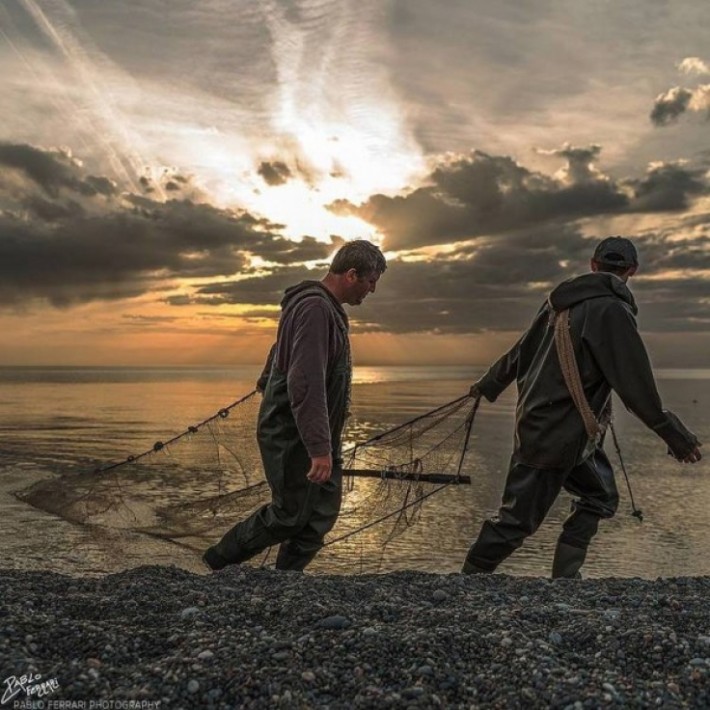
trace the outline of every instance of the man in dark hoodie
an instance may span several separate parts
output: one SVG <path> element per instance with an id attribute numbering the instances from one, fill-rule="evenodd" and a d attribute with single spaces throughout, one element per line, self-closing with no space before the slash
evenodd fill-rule
<path id="1" fill-rule="evenodd" d="M 303 570 L 322 547 L 324 537 L 334 524 L 340 510 L 342 470 L 341 436 L 348 410 L 352 372 L 347 317 L 342 304 L 360 305 L 368 294 L 375 292 L 377 281 L 386 268 L 386 261 L 378 247 L 364 239 L 347 242 L 336 254 L 323 281 L 305 281 L 287 290 L 281 304 L 282 312 L 275 342 L 257 387 L 263 394 L 257 429 L 257 436 L 266 477 L 272 491 L 272 501 L 228 531 L 218 543 L 206 550 L 203 559 L 212 570 L 245 561 L 272 545 L 279 545 L 275 568 L 285 570 Z"/>
<path id="2" fill-rule="evenodd" d="M 491 573 L 539 527 L 562 488 L 576 496 L 555 550 L 552 577 L 578 577 L 590 541 L 596 533 L 600 519 L 614 516 L 619 501 L 612 468 L 602 448 L 604 428 L 610 414 L 610 396 L 613 389 L 627 408 L 667 443 L 669 452 L 678 460 L 689 464 L 700 460 L 699 441 L 673 414 L 663 409 L 643 342 L 636 328 L 636 304 L 626 283 L 638 268 L 637 252 L 631 240 L 611 236 L 598 244 L 591 262 L 591 273 L 570 279 L 556 287 L 518 342 L 471 388 L 472 394 L 493 402 L 514 379 L 518 384 L 514 450 L 498 517 L 485 521 L 464 562 L 463 573 Z M 561 334 L 555 335 L 555 320 L 564 317 L 574 358 L 557 355 Z M 579 382 L 577 404 L 573 398 L 574 382 Z M 576 360 L 579 377 L 570 374 Z"/>

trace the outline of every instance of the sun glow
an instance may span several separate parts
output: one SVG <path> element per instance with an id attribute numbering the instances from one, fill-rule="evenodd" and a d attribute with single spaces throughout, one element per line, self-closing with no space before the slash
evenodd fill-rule
<path id="1" fill-rule="evenodd" d="M 399 191 L 425 169 L 418 150 L 398 143 L 387 145 L 387 133 L 373 136 L 344 125 L 324 124 L 318 127 L 299 120 L 292 127 L 298 131 L 289 138 L 251 145 L 249 158 L 233 141 L 226 140 L 231 149 L 225 150 L 225 137 L 219 142 L 214 135 L 199 143 L 199 156 L 190 161 L 195 180 L 209 200 L 218 206 L 245 209 L 276 224 L 283 225 L 283 235 L 297 240 L 306 235 L 327 241 L 334 235 L 350 238 L 379 238 L 373 227 L 357 217 L 333 214 L 326 206 L 342 198 L 358 204 L 377 192 L 393 194 Z M 270 185 L 257 173 L 261 162 L 278 162 L 287 167 L 289 174 L 282 184 Z"/>
<path id="2" fill-rule="evenodd" d="M 282 185 L 270 187 L 250 197 L 250 208 L 274 222 L 284 225 L 283 234 L 297 240 L 307 235 L 327 242 L 332 234 L 348 238 L 371 238 L 376 235 L 373 227 L 357 217 L 339 216 L 324 207 L 331 200 L 325 200 L 322 192 L 307 185 L 300 181 L 295 180 Z"/>

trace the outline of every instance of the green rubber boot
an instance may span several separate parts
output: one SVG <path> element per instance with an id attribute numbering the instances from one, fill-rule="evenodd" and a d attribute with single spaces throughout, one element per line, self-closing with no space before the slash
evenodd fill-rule
<path id="1" fill-rule="evenodd" d="M 472 563 L 465 559 L 462 569 L 460 573 L 469 575 L 472 574 L 491 574 L 491 571 L 481 568 Z"/>
<path id="2" fill-rule="evenodd" d="M 587 551 L 586 548 L 580 548 L 562 542 L 558 542 L 555 552 L 552 569 L 552 579 L 559 578 L 581 579 L 581 575 L 580 570 L 585 560 Z"/>

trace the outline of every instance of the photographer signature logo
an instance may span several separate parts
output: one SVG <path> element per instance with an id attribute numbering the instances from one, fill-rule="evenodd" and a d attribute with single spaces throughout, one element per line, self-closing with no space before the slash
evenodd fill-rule
<path id="1" fill-rule="evenodd" d="M 58 679 L 54 678 L 46 680 L 42 680 L 42 675 L 30 673 L 19 676 L 9 676 L 4 681 L 5 689 L 1 700 L 0 705 L 4 705 L 23 693 L 26 698 L 30 698 L 34 697 L 39 698 L 50 695 L 58 690 L 60 686 Z"/>

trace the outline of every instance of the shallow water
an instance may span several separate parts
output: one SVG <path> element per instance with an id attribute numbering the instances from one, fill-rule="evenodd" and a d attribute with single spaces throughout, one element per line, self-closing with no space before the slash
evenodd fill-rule
<path id="1" fill-rule="evenodd" d="M 0 536 L 5 566 L 93 574 L 123 569 L 149 563 L 174 564 L 196 571 L 202 569 L 195 551 L 128 531 L 93 529 L 77 526 L 24 504 L 11 495 L 35 481 L 67 472 L 81 472 L 144 450 L 214 413 L 251 389 L 257 369 L 144 369 L 0 368 Z M 644 510 L 645 523 L 632 518 L 626 486 L 613 451 L 608 452 L 615 466 L 622 502 L 617 518 L 602 523 L 585 567 L 587 576 L 647 577 L 710 574 L 706 540 L 710 537 L 710 479 L 706 460 L 695 466 L 681 466 L 665 454 L 665 445 L 616 403 L 617 428 L 637 504 Z M 511 446 L 514 397 L 513 388 L 493 405 L 484 402 L 478 414 L 464 471 L 472 476 L 472 485 L 453 487 L 431 497 L 423 507 L 420 521 L 390 542 L 381 554 L 381 572 L 403 568 L 455 573 L 482 521 L 497 510 Z M 479 372 L 468 368 L 361 368 L 356 371 L 349 439 L 357 441 L 464 394 Z M 666 406 L 679 414 L 704 442 L 710 438 L 707 403 L 710 399 L 710 371 L 677 371 L 659 372 L 659 387 Z M 570 500 L 563 494 L 539 532 L 499 569 L 512 574 L 547 575 L 553 547 Z M 376 530 L 354 537 L 345 561 L 325 558 L 312 566 L 315 571 L 353 572 L 370 557 L 379 539 Z"/>

